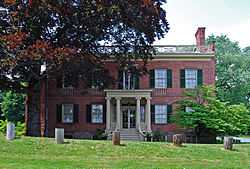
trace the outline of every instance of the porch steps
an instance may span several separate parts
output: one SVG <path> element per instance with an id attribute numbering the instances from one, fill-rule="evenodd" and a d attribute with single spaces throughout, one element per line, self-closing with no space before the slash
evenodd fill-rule
<path id="1" fill-rule="evenodd" d="M 140 141 L 142 140 L 139 133 L 136 129 L 121 129 L 120 132 L 120 136 L 121 140 L 128 141 Z M 110 139 L 112 139 L 111 136 Z"/>

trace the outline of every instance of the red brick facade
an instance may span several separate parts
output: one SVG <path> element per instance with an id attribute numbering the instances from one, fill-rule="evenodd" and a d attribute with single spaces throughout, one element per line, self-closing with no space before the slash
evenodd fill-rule
<path id="1" fill-rule="evenodd" d="M 81 137 L 81 134 L 90 135 L 100 128 L 105 129 L 106 125 L 105 122 L 101 124 L 93 124 L 87 122 L 87 104 L 100 103 L 105 104 L 105 92 L 94 89 L 87 89 L 83 82 L 79 82 L 78 88 L 70 89 L 58 88 L 56 84 L 57 84 L 55 79 L 49 79 L 48 84 L 47 106 L 48 112 L 47 119 L 46 121 L 45 109 L 46 105 L 45 92 L 45 83 L 41 84 L 40 106 L 40 121 L 41 135 L 46 134 L 49 136 L 54 136 L 54 131 L 56 127 L 61 127 L 65 129 L 65 134 L 74 137 Z M 147 70 L 163 68 L 164 69 L 172 69 L 172 88 L 156 89 L 152 89 L 151 98 L 151 104 L 169 104 L 173 105 L 173 114 L 175 109 L 175 102 L 181 99 L 183 94 L 184 89 L 180 87 L 180 70 L 189 68 L 196 69 L 201 69 L 203 73 L 203 84 L 210 85 L 215 84 L 215 60 L 214 53 L 194 53 L 169 53 L 165 55 L 157 56 L 147 64 Z M 77 104 L 79 105 L 78 122 L 69 124 L 58 123 L 56 118 L 57 112 L 56 112 L 58 104 L 65 104 L 63 103 Z M 177 131 L 175 124 L 156 124 L 152 123 L 151 127 L 153 131 L 158 130 L 165 132 L 171 132 L 173 133 Z M 150 79 L 148 74 L 140 77 L 139 89 L 150 89 Z M 117 65 L 110 60 L 106 65 L 114 79 L 117 79 L 118 73 Z M 198 47 L 203 45 L 204 41 L 198 38 L 204 38 L 203 32 L 196 33 L 197 43 Z M 110 89 L 117 89 L 117 85 L 115 86 L 111 86 Z M 47 134 L 45 131 L 46 125 L 48 127 Z"/>

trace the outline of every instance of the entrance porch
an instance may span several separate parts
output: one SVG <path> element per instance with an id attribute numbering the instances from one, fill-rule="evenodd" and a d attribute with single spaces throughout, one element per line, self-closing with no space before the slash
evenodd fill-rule
<path id="1" fill-rule="evenodd" d="M 151 105 L 150 100 L 151 102 L 151 94 L 152 90 L 104 90 L 106 93 L 106 131 L 108 132 L 124 130 L 135 130 L 139 132 L 151 132 L 151 111 L 150 109 Z"/>

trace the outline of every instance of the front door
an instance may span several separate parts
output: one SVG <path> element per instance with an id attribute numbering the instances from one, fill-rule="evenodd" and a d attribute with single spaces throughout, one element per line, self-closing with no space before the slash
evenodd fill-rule
<path id="1" fill-rule="evenodd" d="M 134 107 L 127 107 L 123 109 L 122 114 L 122 122 L 123 128 L 127 129 L 131 128 L 135 128 L 136 126 L 136 112 Z"/>

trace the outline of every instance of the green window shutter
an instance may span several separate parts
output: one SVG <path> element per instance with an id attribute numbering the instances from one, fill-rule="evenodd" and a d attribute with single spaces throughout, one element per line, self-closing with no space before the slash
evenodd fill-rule
<path id="1" fill-rule="evenodd" d="M 79 116 L 78 118 L 79 114 L 79 105 L 78 104 L 74 104 L 73 112 L 74 110 L 73 115 L 74 123 L 78 123 L 79 121 Z"/>
<path id="2" fill-rule="evenodd" d="M 171 69 L 167 69 L 167 88 L 172 88 L 172 70 Z"/>
<path id="3" fill-rule="evenodd" d="M 123 71 L 120 70 L 118 73 L 118 79 L 117 77 L 118 83 L 118 89 L 123 89 Z"/>
<path id="4" fill-rule="evenodd" d="M 185 88 L 185 69 L 181 69 L 180 72 L 180 88 Z"/>
<path id="5" fill-rule="evenodd" d="M 87 123 L 91 123 L 91 118 L 92 120 L 91 113 L 91 104 L 87 104 L 89 105 L 86 105 L 86 119 Z"/>
<path id="6" fill-rule="evenodd" d="M 103 105 L 103 123 L 106 124 L 106 104 L 105 103 L 101 104 Z"/>
<path id="7" fill-rule="evenodd" d="M 61 123 L 62 121 L 62 104 L 57 104 L 56 107 L 56 118 L 58 123 Z"/>
<path id="8" fill-rule="evenodd" d="M 154 124 L 155 124 L 155 105 L 151 105 L 151 123 Z"/>
<path id="9" fill-rule="evenodd" d="M 197 72 L 197 85 L 199 86 L 203 84 L 203 73 L 202 69 L 198 69 Z"/>
<path id="10" fill-rule="evenodd" d="M 150 70 L 150 88 L 155 88 L 155 71 L 154 70 Z"/>
<path id="11" fill-rule="evenodd" d="M 139 89 L 139 88 L 140 84 L 139 86 L 140 82 L 140 77 L 138 73 L 137 72 L 134 76 L 134 81 L 135 89 Z"/>
<path id="12" fill-rule="evenodd" d="M 172 105 L 167 105 L 167 123 L 171 123 L 172 111 Z"/>

